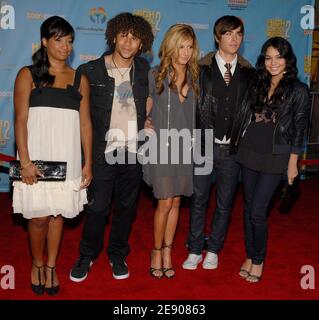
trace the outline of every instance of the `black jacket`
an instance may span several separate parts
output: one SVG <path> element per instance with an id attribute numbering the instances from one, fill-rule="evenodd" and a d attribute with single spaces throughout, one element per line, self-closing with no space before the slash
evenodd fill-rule
<path id="1" fill-rule="evenodd" d="M 107 55 L 111 54 L 111 52 L 105 52 L 100 58 L 81 65 L 78 68 L 88 79 L 90 87 L 90 107 L 93 129 L 93 159 L 95 159 L 98 154 L 104 153 L 107 141 L 105 141 L 105 137 L 110 125 L 114 92 L 114 79 L 108 75 L 104 58 Z M 136 107 L 138 131 L 143 129 L 146 116 L 146 102 L 148 95 L 148 79 L 149 63 L 143 58 L 139 57 L 135 57 L 133 66 L 130 72 L 130 78 L 133 90 L 133 96 Z"/>
<path id="2" fill-rule="evenodd" d="M 310 106 L 310 98 L 308 86 L 298 80 L 296 80 L 291 91 L 291 95 L 283 102 L 279 110 L 273 137 L 273 154 L 286 154 L 291 153 L 298 154 L 302 153 L 305 140 L 306 130 L 309 118 Z M 240 136 L 243 135 L 251 120 L 253 113 L 248 102 L 246 108 L 240 116 L 242 120 L 240 131 Z"/>
<path id="3" fill-rule="evenodd" d="M 201 64 L 200 81 L 200 95 L 196 112 L 196 128 L 201 130 L 201 134 L 202 142 L 201 140 L 202 154 L 204 153 L 204 129 L 214 129 L 218 105 L 215 93 L 215 90 L 212 84 L 212 60 L 214 57 L 215 53 L 211 52 L 198 62 Z M 239 68 L 239 78 L 238 89 L 236 95 L 236 101 L 231 132 L 231 141 L 230 146 L 231 153 L 235 153 L 237 149 L 236 143 L 240 133 L 240 127 L 242 124 L 241 116 L 245 115 L 244 110 L 247 110 L 247 102 L 249 94 L 249 89 L 252 85 L 254 81 L 254 69 L 247 60 L 238 55 L 238 59 L 236 68 Z"/>

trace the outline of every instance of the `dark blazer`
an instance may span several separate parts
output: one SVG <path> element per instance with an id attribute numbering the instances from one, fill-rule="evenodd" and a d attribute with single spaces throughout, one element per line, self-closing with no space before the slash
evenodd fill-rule
<path id="1" fill-rule="evenodd" d="M 215 129 L 215 124 L 218 105 L 215 93 L 215 89 L 212 84 L 212 59 L 214 59 L 215 53 L 211 52 L 198 62 L 201 64 L 200 81 L 200 95 L 196 112 L 196 129 Z M 249 94 L 249 89 L 252 85 L 254 81 L 254 77 L 255 73 L 254 69 L 247 60 L 238 55 L 238 59 L 236 68 L 239 68 L 239 79 L 237 89 L 233 120 L 230 139 L 231 139 L 230 147 L 231 153 L 235 153 L 237 149 L 236 141 L 238 141 L 238 137 L 240 130 L 241 120 L 240 116 L 243 110 L 247 108 L 247 101 Z M 202 131 L 202 152 L 203 154 L 204 136 Z"/>

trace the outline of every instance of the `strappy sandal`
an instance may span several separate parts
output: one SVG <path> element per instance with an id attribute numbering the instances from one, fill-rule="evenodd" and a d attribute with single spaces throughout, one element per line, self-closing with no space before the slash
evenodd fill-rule
<path id="1" fill-rule="evenodd" d="M 247 269 L 241 268 L 239 272 L 239 276 L 244 279 L 246 279 L 249 275 L 250 277 L 250 273 L 246 270 Z"/>
<path id="2" fill-rule="evenodd" d="M 249 274 L 249 275 L 246 279 L 247 282 L 253 283 L 257 283 L 261 280 L 262 276 L 258 276 Z"/>
<path id="3" fill-rule="evenodd" d="M 32 264 L 35 268 L 39 269 L 38 270 L 38 279 L 39 283 L 40 284 L 36 285 L 31 282 L 31 288 L 34 293 L 38 295 L 40 295 L 44 294 L 44 291 L 45 285 L 41 283 L 41 271 L 43 267 L 43 265 L 41 266 L 37 266 L 33 261 Z"/>
<path id="4" fill-rule="evenodd" d="M 164 275 L 163 270 L 162 268 L 158 268 L 150 267 L 150 275 L 155 278 L 157 279 L 161 279 L 163 276 Z M 154 252 L 155 251 L 161 251 L 161 248 L 154 248 L 152 249 L 151 258 L 153 258 Z"/>
<path id="5" fill-rule="evenodd" d="M 53 267 L 46 265 L 45 267 L 51 270 L 51 287 L 46 287 L 45 289 L 46 293 L 52 296 L 52 295 L 56 295 L 59 291 L 60 288 L 59 285 L 54 286 L 54 272 L 56 269 L 55 265 L 54 267 Z"/>
<path id="6" fill-rule="evenodd" d="M 175 271 L 173 267 L 169 267 L 167 268 L 163 267 L 163 273 L 166 278 L 170 279 L 174 277 L 175 275 Z M 169 245 L 165 244 L 162 247 L 162 251 L 166 249 L 167 249 L 171 250 L 172 248 L 172 244 Z M 174 273 L 171 273 L 172 272 Z"/>
<path id="7" fill-rule="evenodd" d="M 260 276 L 254 275 L 250 273 L 248 277 L 247 276 L 246 281 L 252 283 L 256 283 L 260 282 L 261 278 L 262 278 L 262 274 Z M 262 269 L 261 271 L 263 272 L 264 267 L 264 263 L 262 263 Z"/>
<path id="8" fill-rule="evenodd" d="M 250 272 L 246 269 L 250 269 L 251 268 L 252 262 L 250 258 L 246 258 L 246 259 L 242 265 L 241 266 L 239 273 L 238 272 L 239 276 L 243 279 L 246 279 L 250 274 Z"/>

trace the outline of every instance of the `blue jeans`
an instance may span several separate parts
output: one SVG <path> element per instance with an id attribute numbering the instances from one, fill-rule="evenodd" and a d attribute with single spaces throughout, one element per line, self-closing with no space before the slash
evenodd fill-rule
<path id="1" fill-rule="evenodd" d="M 230 220 L 233 202 L 237 186 L 240 168 L 235 159 L 235 155 L 231 155 L 229 151 L 229 146 L 214 144 L 214 155 L 213 159 L 214 163 L 214 172 L 216 176 L 216 196 L 217 200 L 216 207 L 212 223 L 212 229 L 207 244 L 207 250 L 216 253 L 223 249 L 224 243 Z M 204 245 L 205 237 L 204 232 L 207 208 L 210 196 L 210 191 L 213 180 L 213 173 L 206 175 L 194 175 L 194 192 L 191 199 L 190 210 L 190 227 L 188 239 L 188 244 L 190 253 L 201 254 Z"/>
<path id="2" fill-rule="evenodd" d="M 269 174 L 252 170 L 242 165 L 242 176 L 245 199 L 244 220 L 245 243 L 247 259 L 252 259 L 252 263 L 257 265 L 262 264 L 265 258 L 268 233 L 267 218 L 267 214 L 270 202 L 281 180 L 282 176 L 281 174 Z"/>

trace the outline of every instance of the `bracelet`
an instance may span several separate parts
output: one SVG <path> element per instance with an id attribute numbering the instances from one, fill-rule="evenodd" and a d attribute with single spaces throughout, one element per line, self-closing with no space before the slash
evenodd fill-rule
<path id="1" fill-rule="evenodd" d="M 21 169 L 25 169 L 27 167 L 32 164 L 32 161 L 30 161 L 24 165 L 21 165 Z"/>

